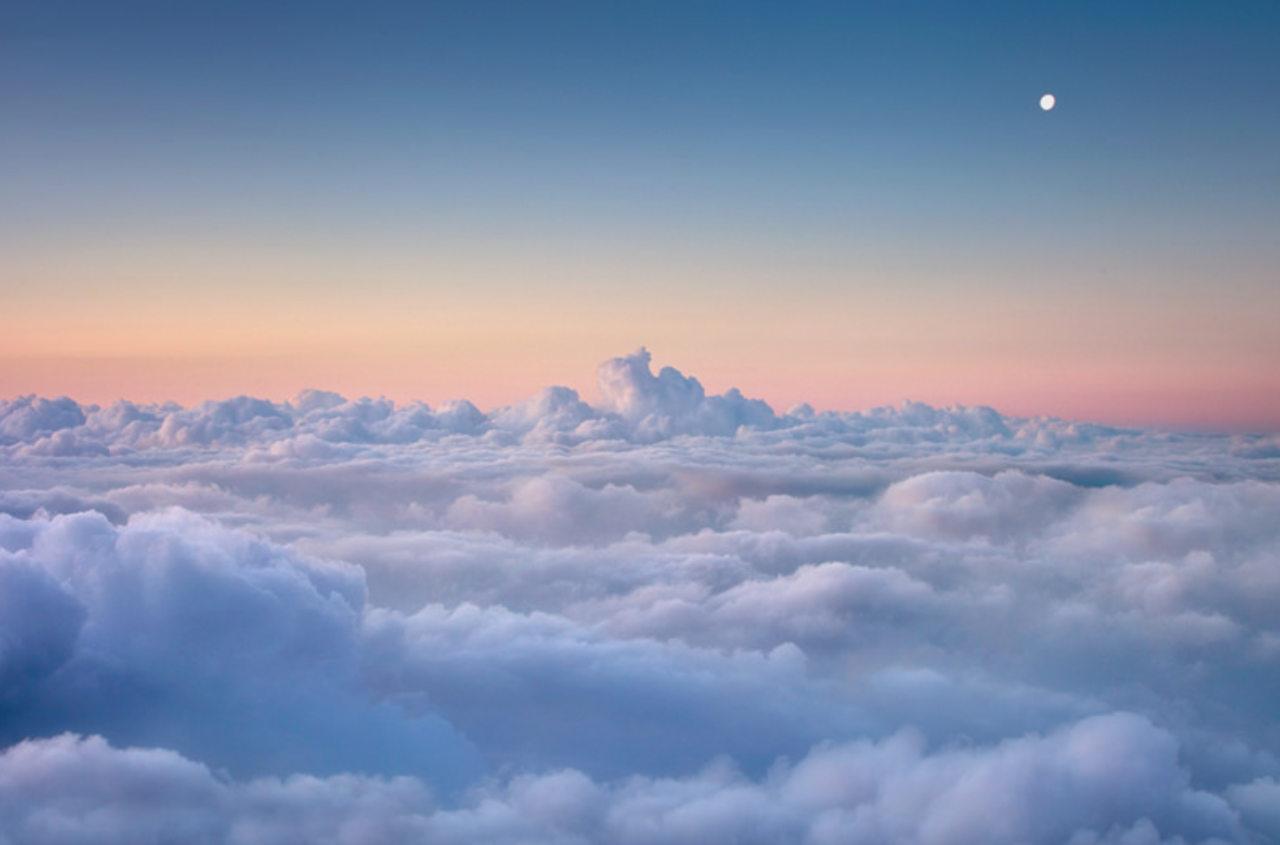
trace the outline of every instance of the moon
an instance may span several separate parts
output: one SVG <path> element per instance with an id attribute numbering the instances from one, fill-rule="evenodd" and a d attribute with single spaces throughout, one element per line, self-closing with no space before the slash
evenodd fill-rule
<path id="1" fill-rule="evenodd" d="M 1039 103 L 1042 110 L 1047 111 L 1053 109 L 1056 103 L 1056 99 L 1052 93 L 1046 93 L 1040 98 Z"/>

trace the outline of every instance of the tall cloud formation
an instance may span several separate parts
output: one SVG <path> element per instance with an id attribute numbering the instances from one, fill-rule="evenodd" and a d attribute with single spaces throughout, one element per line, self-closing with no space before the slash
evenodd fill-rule
<path id="1" fill-rule="evenodd" d="M 1273 727 L 1280 697 L 1280 450 L 1274 437 L 1175 434 L 1005 417 L 990 409 L 903 407 L 850 414 L 775 411 L 734 391 L 716 397 L 670 366 L 654 376 L 645 350 L 600 366 L 600 408 L 561 386 L 488 414 L 463 401 L 437 408 L 309 392 L 286 404 L 241 398 L 198 406 L 81 406 L 67 399 L 23 398 L 0 404 L 0 842 L 674 842 L 1168 843 L 1280 841 L 1280 738 Z"/>

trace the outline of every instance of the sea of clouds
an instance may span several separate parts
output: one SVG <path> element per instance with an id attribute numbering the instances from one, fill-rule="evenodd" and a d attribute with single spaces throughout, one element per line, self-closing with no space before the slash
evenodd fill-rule
<path id="1" fill-rule="evenodd" d="M 436 408 L 310 391 L 285 404 L 244 397 L 187 408 L 26 397 L 0 403 L 0 844 L 175 843 L 1064 843 L 1068 845 L 1280 841 L 1280 438 L 1131 430 L 915 404 L 851 414 L 775 409 L 733 391 L 715 396 L 670 366 L 653 375 L 647 351 L 602 363 L 599 407 L 560 386 L 489 414 L 462 400 Z"/>

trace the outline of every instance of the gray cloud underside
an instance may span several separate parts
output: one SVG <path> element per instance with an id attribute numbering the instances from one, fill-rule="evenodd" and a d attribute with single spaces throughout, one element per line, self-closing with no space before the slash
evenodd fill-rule
<path id="1" fill-rule="evenodd" d="M 121 404 L 104 409 L 29 397 L 0 405 L 0 748 L 0 843 L 140 842 L 1120 842 L 1280 841 L 1280 616 L 1280 451 L 1274 438 L 1172 434 L 1003 417 L 988 409 L 934 409 L 912 404 L 860 414 L 777 413 L 734 392 L 716 397 L 670 367 L 653 376 L 644 351 L 602 365 L 599 408 L 561 387 L 488 415 L 463 402 L 435 409 L 310 392 L 285 405 L 244 398 L 187 409 Z"/>

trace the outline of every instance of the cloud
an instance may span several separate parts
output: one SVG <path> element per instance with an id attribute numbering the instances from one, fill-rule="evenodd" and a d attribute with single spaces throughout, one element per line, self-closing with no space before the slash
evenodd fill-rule
<path id="1" fill-rule="evenodd" d="M 433 407 L 307 391 L 286 404 L 244 397 L 187 408 L 119 403 L 105 408 L 27 397 L 0 404 L 0 770 L 18 792 L 0 791 L 0 828 L 14 841 L 369 841 L 845 841 L 1138 843 L 1276 838 L 1280 640 L 1280 468 L 1272 437 L 1188 435 L 1003 416 L 990 409 L 903 406 L 840 414 L 800 407 L 782 415 L 733 391 L 710 397 L 695 378 L 652 364 L 644 350 L 603 363 L 599 407 L 561 386 L 487 413 L 464 401 Z"/>
<path id="2" fill-rule="evenodd" d="M 893 484 L 879 499 L 877 515 L 886 528 L 929 539 L 968 540 L 980 538 L 993 543 L 1004 543 L 1041 532 L 1084 498 L 1083 490 L 1056 479 L 1009 470 L 989 478 L 976 472 L 924 472 Z"/>
<path id="3" fill-rule="evenodd" d="M 118 742 L 169 747 L 234 772 L 381 770 L 432 772 L 445 779 L 474 765 L 474 751 L 437 717 L 406 720 L 400 712 L 371 700 L 360 685 L 359 647 L 364 595 L 363 576 L 353 567 L 307 559 L 176 510 L 137 517 L 121 528 L 92 513 L 41 520 L 34 525 L 23 548 L 0 554 L 0 584 L 9 588 L 0 607 L 5 674 L 19 683 L 0 730 L 7 741 L 63 731 L 100 733 Z"/>
<path id="4" fill-rule="evenodd" d="M 73 653 L 86 615 L 84 607 L 44 570 L 11 553 L 0 553 L 0 702 L 9 707 L 20 706 L 30 686 L 49 676 L 66 663 Z M 14 539 L 14 533 L 4 532 L 6 552 Z"/>
<path id="5" fill-rule="evenodd" d="M 1233 785 L 1226 790 L 1226 796 L 1231 805 L 1239 812 L 1244 822 L 1252 829 L 1274 841 L 1280 837 L 1280 782 L 1268 776 L 1249 783 Z"/>
<path id="6" fill-rule="evenodd" d="M 777 424 L 777 417 L 765 402 L 744 398 L 738 390 L 732 389 L 722 396 L 708 396 L 696 378 L 686 377 L 673 367 L 663 367 L 655 377 L 650 370 L 651 355 L 642 347 L 634 354 L 609 360 L 599 366 L 598 385 L 605 409 L 617 414 L 632 425 L 636 437 L 643 441 L 662 439 L 678 434 L 731 435 L 741 427 L 770 428 Z"/>
<path id="7" fill-rule="evenodd" d="M 449 506 L 443 521 L 449 528 L 493 531 L 507 536 L 562 544 L 612 538 L 647 529 L 663 521 L 662 504 L 628 486 L 610 485 L 594 490 L 570 478 L 553 473 L 518 482 L 504 501 L 488 501 L 473 494 L 461 496 Z"/>
<path id="8" fill-rule="evenodd" d="M 32 440 L 84 424 L 85 416 L 79 405 L 68 398 L 49 399 L 33 396 L 26 396 L 15 399 L 0 401 L 0 445 Z"/>
<path id="9" fill-rule="evenodd" d="M 635 777 L 602 783 L 570 769 L 487 782 L 446 808 L 417 779 L 355 776 L 264 778 L 246 782 L 218 779 L 205 767 L 166 750 L 113 747 L 99 738 L 68 735 L 19 743 L 0 755 L 0 819 L 7 834 L 25 845 L 51 843 L 164 841 L 253 843 L 393 841 L 411 843 L 585 842 L 670 843 L 735 842 L 1000 843 L 1035 842 L 1243 842 L 1237 817 L 1226 801 L 1192 788 L 1177 761 L 1177 741 L 1141 718 L 1119 712 L 1086 720 L 1045 735 L 1029 735 L 984 748 L 929 750 L 908 730 L 881 741 L 817 746 L 793 765 L 782 761 L 762 779 L 747 778 L 725 760 L 682 778 Z M 1244 803 L 1272 784 L 1244 786 L 1237 796 Z"/>
<path id="10" fill-rule="evenodd" d="M 445 715 L 497 762 L 532 767 L 555 764 L 618 777 L 638 766 L 647 771 L 667 773 L 689 770 L 723 753 L 754 767 L 765 767 L 781 753 L 798 753 L 826 735 L 857 735 L 867 729 L 857 710 L 809 685 L 802 651 L 788 644 L 766 651 L 739 649 L 729 653 L 643 638 L 616 640 L 560 617 L 462 605 L 452 609 L 430 606 L 409 617 L 380 611 L 371 618 L 366 665 L 372 687 L 412 712 L 433 710 Z"/>

